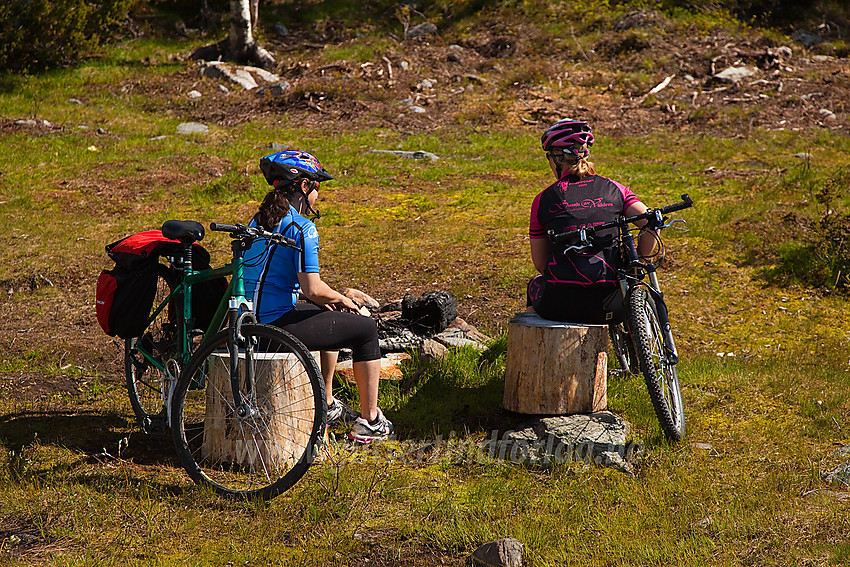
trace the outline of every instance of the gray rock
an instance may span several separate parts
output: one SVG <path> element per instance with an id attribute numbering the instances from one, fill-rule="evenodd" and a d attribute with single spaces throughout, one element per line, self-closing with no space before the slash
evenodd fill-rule
<path id="1" fill-rule="evenodd" d="M 202 94 L 200 92 L 196 90 L 192 90 L 187 93 L 187 97 L 190 98 L 194 99 L 201 98 Z"/>
<path id="2" fill-rule="evenodd" d="M 850 487 L 850 462 L 846 462 L 823 474 L 822 477 L 825 482 L 833 484 L 842 484 Z"/>
<path id="3" fill-rule="evenodd" d="M 833 112 L 828 109 L 821 109 L 819 112 L 825 119 L 830 120 L 835 120 L 836 116 Z"/>
<path id="4" fill-rule="evenodd" d="M 182 123 L 177 126 L 177 133 L 186 135 L 195 134 L 205 134 L 209 132 L 209 127 L 203 124 L 194 122 L 185 122 L 187 123 Z"/>
<path id="5" fill-rule="evenodd" d="M 379 338 L 379 346 L 382 352 L 402 352 L 410 350 L 418 350 L 425 340 L 424 338 L 406 329 L 397 330 L 396 336 L 383 338 Z"/>
<path id="6" fill-rule="evenodd" d="M 825 42 L 825 39 L 817 34 L 801 29 L 794 32 L 791 37 L 796 41 L 807 47 L 811 47 Z"/>
<path id="7" fill-rule="evenodd" d="M 436 359 L 444 357 L 448 352 L 448 347 L 439 341 L 431 339 L 425 339 L 419 347 L 419 354 L 422 359 Z"/>
<path id="8" fill-rule="evenodd" d="M 479 350 L 483 350 L 487 347 L 479 341 L 471 337 L 464 331 L 458 328 L 448 328 L 433 337 L 435 340 L 449 347 L 456 347 L 471 346 Z"/>
<path id="9" fill-rule="evenodd" d="M 409 106 L 409 110 L 415 113 L 426 113 L 427 111 L 422 107 L 414 105 Z"/>
<path id="10" fill-rule="evenodd" d="M 262 80 L 267 83 L 276 83 L 281 80 L 279 76 L 264 69 L 256 67 L 250 66 L 246 66 L 241 69 L 247 72 L 254 77 L 258 77 Z"/>
<path id="11" fill-rule="evenodd" d="M 626 439 L 630 431 L 629 425 L 619 417 L 607 411 L 593 413 L 539 418 L 524 424 L 517 431 L 507 432 L 499 443 L 498 452 L 499 458 L 545 466 L 555 463 L 575 462 L 582 461 L 614 469 L 629 475 L 634 473 L 633 465 L 638 461 L 641 449 L 637 443 L 627 443 Z"/>
<path id="12" fill-rule="evenodd" d="M 74 98 L 70 98 L 68 101 L 70 104 L 81 105 L 84 103 L 78 99 Z"/>
<path id="13" fill-rule="evenodd" d="M 841 447 L 838 448 L 832 453 L 837 456 L 841 456 L 850 455 L 850 444 L 846 444 Z"/>
<path id="14" fill-rule="evenodd" d="M 232 72 L 229 78 L 231 81 L 241 86 L 246 90 L 251 90 L 256 88 L 259 86 L 252 74 L 244 69 L 237 69 Z"/>
<path id="15" fill-rule="evenodd" d="M 281 22 L 277 22 L 274 27 L 274 32 L 277 37 L 288 37 L 290 34 L 288 29 Z"/>
<path id="16" fill-rule="evenodd" d="M 268 144 L 268 148 L 272 150 L 273 152 L 277 152 L 291 149 L 291 146 L 287 144 L 283 144 L 275 142 L 271 142 L 273 143 Z"/>
<path id="17" fill-rule="evenodd" d="M 520 567 L 523 562 L 523 544 L 514 538 L 505 538 L 486 543 L 481 546 L 473 552 L 471 558 L 473 566 L 490 567 Z"/>
<path id="18" fill-rule="evenodd" d="M 438 29 L 436 25 L 430 22 L 425 22 L 408 29 L 405 37 L 413 39 L 426 37 L 432 35 L 437 35 Z"/>
<path id="19" fill-rule="evenodd" d="M 291 84 L 284 80 L 282 80 L 258 89 L 255 93 L 258 96 L 263 96 L 276 97 L 285 95 L 291 88 Z"/>
<path id="20" fill-rule="evenodd" d="M 746 66 L 742 66 L 740 67 L 729 67 L 718 73 L 712 76 L 712 79 L 719 82 L 728 83 L 736 83 L 755 74 L 757 70 Z"/>
<path id="21" fill-rule="evenodd" d="M 242 68 L 238 68 L 234 69 L 227 65 L 219 61 L 211 61 L 200 64 L 202 68 L 201 72 L 204 76 L 215 79 L 223 79 L 239 85 L 248 91 L 257 88 L 258 84 L 250 72 Z"/>
<path id="22" fill-rule="evenodd" d="M 439 160 L 439 157 L 432 153 L 419 150 L 415 151 L 382 150 L 371 150 L 371 153 L 379 153 L 390 154 L 410 159 L 424 159 Z"/>
<path id="23" fill-rule="evenodd" d="M 20 126 L 34 127 L 38 125 L 38 124 L 35 120 L 29 119 L 22 119 L 14 121 L 14 124 Z"/>

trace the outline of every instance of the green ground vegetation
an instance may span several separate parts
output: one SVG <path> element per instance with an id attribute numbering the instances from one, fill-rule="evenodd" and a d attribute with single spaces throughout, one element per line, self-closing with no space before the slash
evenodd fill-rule
<path id="1" fill-rule="evenodd" d="M 176 136 L 174 128 L 194 111 L 185 98 L 165 100 L 133 85 L 165 82 L 188 65 L 171 56 L 201 43 L 196 39 L 166 42 L 145 38 L 121 43 L 72 68 L 0 78 L 0 239 L 0 304 L 5 322 L 0 347 L 0 561 L 12 565 L 459 565 L 479 544 L 508 535 L 523 541 L 528 565 L 841 565 L 850 560 L 850 487 L 825 483 L 821 475 L 846 460 L 834 451 L 850 443 L 850 307 L 847 302 L 850 138 L 832 129 L 753 130 L 745 137 L 658 129 L 641 135 L 600 136 L 593 152 L 598 170 L 636 188 L 647 205 L 666 205 L 688 192 L 697 204 L 680 215 L 688 224 L 667 232 L 662 278 L 682 356 L 680 368 L 689 434 L 678 446 L 664 441 L 641 379 L 611 369 L 608 407 L 628 420 L 643 455 L 633 477 L 580 462 L 544 467 L 495 458 L 479 450 L 493 430 L 503 431 L 517 422 L 501 410 L 507 320 L 523 303 L 525 282 L 534 273 L 527 252 L 527 216 L 531 200 L 550 178 L 537 149 L 539 131 L 458 119 L 412 130 L 316 123 L 279 113 L 214 124 L 206 136 Z M 333 440 L 329 456 L 292 489 L 271 502 L 230 503 L 193 485 L 177 463 L 168 440 L 138 434 L 122 381 L 118 342 L 102 335 L 94 319 L 93 291 L 106 243 L 173 218 L 228 222 L 248 220 L 266 191 L 257 163 L 271 142 L 309 148 L 333 169 L 337 181 L 321 186 L 323 268 L 330 283 L 360 288 L 386 301 L 431 289 L 446 289 L 458 296 L 463 316 L 495 339 L 486 352 L 459 348 L 440 361 L 412 360 L 400 381 L 382 383 L 380 403 L 397 426 L 399 440 L 362 452 Z M 622 7 L 592 1 L 576 22 L 576 32 L 593 33 L 593 25 Z M 369 152 L 375 148 L 433 151 L 440 160 L 409 160 Z M 445 2 L 445 13 L 466 22 L 483 3 Z M 326 53 L 328 58 L 373 59 L 380 46 Z M 212 234 L 204 241 L 217 261 L 228 258 L 228 240 Z M 733 16 L 686 13 L 696 28 L 714 26 Z M 34 131 L 12 125 L 23 116 L 51 122 Z M 355 403 L 356 390 L 340 383 L 338 395 Z M 546 3 L 554 24 L 560 3 Z"/>

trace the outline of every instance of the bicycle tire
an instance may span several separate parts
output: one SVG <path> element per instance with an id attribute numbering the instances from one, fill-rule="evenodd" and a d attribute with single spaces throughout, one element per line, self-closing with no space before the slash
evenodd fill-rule
<path id="1" fill-rule="evenodd" d="M 173 358 L 176 351 L 176 332 L 180 327 L 178 318 L 181 309 L 172 309 L 168 306 L 148 326 L 141 337 L 126 339 L 124 352 L 125 360 L 126 385 L 131 405 L 140 427 L 144 433 L 165 433 L 168 424 L 166 407 L 169 385 L 169 377 L 140 354 L 136 348 L 137 341 L 163 365 Z M 177 285 L 177 276 L 171 268 L 163 264 L 158 264 L 157 286 L 151 314 Z"/>
<path id="2" fill-rule="evenodd" d="M 662 331 L 654 300 L 645 288 L 638 287 L 633 289 L 629 297 L 629 308 L 630 326 L 633 333 L 634 344 L 640 367 L 644 377 L 655 412 L 665 436 L 672 441 L 679 441 L 685 436 L 685 418 L 680 386 L 675 365 L 667 363 L 665 355 Z"/>
<path id="3" fill-rule="evenodd" d="M 259 498 L 270 499 L 286 490 L 302 477 L 319 453 L 326 426 L 326 402 L 323 381 L 314 357 L 299 340 L 282 330 L 268 325 L 242 325 L 241 330 L 244 340 L 237 344 L 240 357 L 247 356 L 245 345 L 256 344 L 254 386 L 248 389 L 244 379 L 244 363 L 240 365 L 240 392 L 250 408 L 247 417 L 241 417 L 234 406 L 230 380 L 229 349 L 232 329 L 225 329 L 203 344 L 192 356 L 179 378 L 172 399 L 172 431 L 178 456 L 187 473 L 196 483 L 210 487 L 220 494 L 235 499 Z"/>
<path id="4" fill-rule="evenodd" d="M 639 366 L 632 341 L 623 323 L 609 324 L 609 335 L 616 358 L 622 370 L 631 374 L 636 374 L 640 372 Z"/>

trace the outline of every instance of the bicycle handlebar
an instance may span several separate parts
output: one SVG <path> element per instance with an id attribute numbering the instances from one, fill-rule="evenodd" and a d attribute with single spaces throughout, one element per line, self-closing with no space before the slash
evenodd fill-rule
<path id="1" fill-rule="evenodd" d="M 240 224 L 230 224 L 211 222 L 210 229 L 214 231 L 225 232 L 229 232 L 234 237 L 247 236 L 254 239 L 263 238 L 267 239 L 273 242 L 280 243 L 293 248 L 298 248 L 296 241 L 279 233 L 270 232 L 257 227 L 251 227 Z"/>
<path id="2" fill-rule="evenodd" d="M 598 231 L 622 226 L 642 220 L 647 220 L 650 228 L 657 229 L 663 227 L 664 215 L 691 207 L 694 201 L 688 194 L 683 194 L 680 202 L 656 209 L 649 209 L 644 213 L 630 217 L 621 217 L 616 220 L 594 226 L 557 234 L 551 230 L 547 233 L 551 241 L 557 245 L 577 242 L 577 245 L 569 246 L 566 250 L 580 250 L 590 245 L 589 239 L 595 236 Z"/>
<path id="3" fill-rule="evenodd" d="M 664 215 L 686 209 L 693 205 L 693 200 L 688 194 L 684 194 L 681 196 L 682 202 L 676 203 L 660 208 L 661 215 Z"/>

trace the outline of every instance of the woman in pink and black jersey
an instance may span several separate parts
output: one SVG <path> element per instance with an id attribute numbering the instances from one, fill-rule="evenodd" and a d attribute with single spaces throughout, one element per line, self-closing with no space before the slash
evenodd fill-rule
<path id="1" fill-rule="evenodd" d="M 646 207 L 629 188 L 608 178 L 596 175 L 594 165 L 588 159 L 594 138 L 587 122 L 565 119 L 554 124 L 542 135 L 542 146 L 556 181 L 535 197 L 532 207 L 529 232 L 533 265 L 540 274 L 529 282 L 527 300 L 528 308 L 547 319 L 565 322 L 600 324 L 622 321 L 625 317 L 623 301 L 616 279 L 616 270 L 620 261 L 619 252 L 614 245 L 583 253 L 573 252 L 565 254 L 551 245 L 547 235 L 549 230 L 559 233 L 590 227 L 614 220 L 620 215 L 631 216 L 646 212 Z M 652 234 L 646 233 L 639 239 L 639 251 L 645 255 L 651 253 L 655 240 Z"/>

